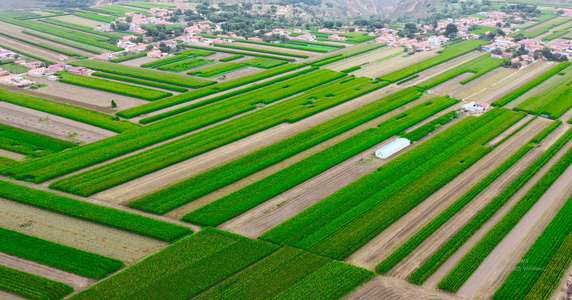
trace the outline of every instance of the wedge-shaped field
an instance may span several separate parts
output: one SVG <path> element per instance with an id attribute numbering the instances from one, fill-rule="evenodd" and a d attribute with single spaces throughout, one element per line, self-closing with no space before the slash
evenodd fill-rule
<path id="1" fill-rule="evenodd" d="M 196 297 L 203 299 L 338 299 L 373 276 L 372 272 L 296 249 L 288 246 L 279 250 L 279 246 L 214 229 L 206 228 L 194 235 L 183 239 L 127 269 L 101 282 L 71 298 L 72 299 L 188 299 Z"/>
<path id="2" fill-rule="evenodd" d="M 14 231 L 0 228 L 0 251 L 11 255 L 23 258 L 83 276 L 98 279 L 102 278 L 122 267 L 123 263 L 118 260 L 91 253 L 24 234 Z"/>
<path id="3" fill-rule="evenodd" d="M 563 75 L 559 75 L 558 80 L 552 82 L 552 86 L 550 86 L 549 90 L 544 90 L 534 94 L 519 105 L 514 108 L 517 110 L 522 110 L 531 113 L 545 115 L 550 118 L 555 119 L 561 116 L 572 107 L 572 97 L 570 85 L 572 84 L 572 72 L 567 72 Z M 570 70 L 566 68 L 565 70 Z"/>
<path id="4" fill-rule="evenodd" d="M 109 92 L 133 97 L 151 101 L 160 99 L 168 96 L 172 96 L 172 93 L 152 89 L 119 82 L 93 77 L 74 74 L 65 72 L 66 73 L 60 73 L 60 81 L 66 83 L 77 85 L 90 88 Z"/>
<path id="5" fill-rule="evenodd" d="M 38 276 L 0 265 L 0 290 L 13 293 L 29 299 L 40 300 L 55 300 L 60 299 L 73 292 L 73 288 L 67 285 Z"/>
<path id="6" fill-rule="evenodd" d="M 74 120 L 103 128 L 117 132 L 123 132 L 132 129 L 140 128 L 139 126 L 127 121 L 116 121 L 112 116 L 102 113 L 82 108 L 41 98 L 19 93 L 13 91 L 2 89 L 0 87 L 0 101 L 3 101 L 41 111 L 57 115 Z"/>
<path id="7" fill-rule="evenodd" d="M 214 63 L 215 61 L 210 59 L 194 58 L 188 58 L 183 60 L 169 63 L 157 67 L 158 70 L 161 70 L 173 72 L 178 72 L 185 71 L 190 69 L 195 68 Z M 208 77 L 207 75 L 203 77 Z"/>
<path id="8" fill-rule="evenodd" d="M 457 100 L 441 97 L 421 104 L 380 124 L 377 128 L 370 129 L 338 143 L 291 166 L 199 209 L 183 217 L 183 221 L 210 226 L 217 226 L 278 195 L 352 157 L 404 130 L 420 122 L 430 116 L 456 103 Z"/>
<path id="9" fill-rule="evenodd" d="M 471 117 L 465 119 L 397 158 L 384 165 L 376 172 L 366 176 L 347 186 L 294 217 L 262 235 L 261 238 L 280 244 L 287 244 L 337 259 L 344 259 L 416 206 L 482 157 L 493 149 L 483 145 L 522 118 L 525 114 L 500 109 L 489 112 L 477 118 Z"/>
<path id="10" fill-rule="evenodd" d="M 204 77 L 211 77 L 227 73 L 246 67 L 245 65 L 241 63 L 230 62 L 227 62 L 209 66 L 187 73 L 190 75 L 194 75 Z M 281 61 L 284 63 L 286 62 Z"/>
<path id="11" fill-rule="evenodd" d="M 3 124 L 0 124 L 0 148 L 3 149 L 24 154 L 33 157 L 38 157 L 51 154 L 73 147 L 77 146 L 77 144 L 36 133 Z"/>
<path id="12" fill-rule="evenodd" d="M 245 64 L 253 67 L 269 69 L 280 65 L 285 64 L 285 62 L 283 61 L 273 59 L 263 58 L 257 57 L 259 58 L 255 58 L 247 60 L 243 62 Z"/>
<path id="13" fill-rule="evenodd" d="M 412 65 L 410 65 L 401 69 L 380 77 L 380 79 L 392 82 L 398 81 L 414 74 L 464 54 L 474 50 L 480 46 L 485 44 L 487 42 L 480 40 L 467 40 L 446 47 L 446 48 L 440 51 L 440 55 L 436 56 Z"/>
<path id="14" fill-rule="evenodd" d="M 92 69 L 110 73 L 144 79 L 172 84 L 187 87 L 196 88 L 205 86 L 217 83 L 216 82 L 198 78 L 195 78 L 183 75 L 140 68 L 100 61 L 92 60 L 82 60 L 74 62 L 74 64 Z"/>
<path id="15" fill-rule="evenodd" d="M 503 299 L 548 299 L 556 288 L 562 277 L 572 261 L 572 217 L 572 198 L 570 198 L 547 227 L 541 235 L 516 267 L 493 297 L 494 300 Z"/>
<path id="16" fill-rule="evenodd" d="M 175 56 L 165 58 L 154 61 L 147 63 L 141 65 L 141 67 L 148 68 L 156 68 L 161 66 L 178 62 L 191 58 L 199 56 L 206 56 L 216 53 L 211 51 L 192 49 L 193 50 L 188 50 L 176 53 Z"/>
<path id="17" fill-rule="evenodd" d="M 190 229 L 182 226 L 157 220 L 139 215 L 66 197 L 1 180 L 0 181 L 0 197 L 10 200 L 34 206 L 73 217 L 135 233 L 165 241 L 171 242 L 185 235 L 192 233 Z"/>

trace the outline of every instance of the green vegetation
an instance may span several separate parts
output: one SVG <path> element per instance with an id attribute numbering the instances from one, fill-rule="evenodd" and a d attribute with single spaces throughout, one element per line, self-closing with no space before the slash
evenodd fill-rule
<path id="1" fill-rule="evenodd" d="M 116 157 L 192 131 L 215 123 L 238 114 L 257 108 L 257 104 L 263 101 L 270 103 L 288 95 L 292 95 L 342 76 L 342 74 L 328 70 L 320 70 L 313 73 L 283 82 L 281 85 L 271 85 L 264 89 L 252 92 L 251 96 L 260 93 L 259 98 L 243 97 L 229 102 L 225 101 L 187 112 L 151 125 L 79 147 L 47 157 L 28 162 L 6 170 L 2 170 L 3 174 L 11 174 L 17 178 L 28 178 L 38 182 L 44 181 Z M 250 130 L 259 131 L 267 122 L 265 118 L 251 122 L 261 127 Z M 226 139 L 234 137 L 226 132 Z M 205 142 L 213 137 L 205 136 Z M 236 122 L 241 123 L 243 118 L 239 118 Z M 274 112 L 274 105 L 269 112 Z M 228 125 L 220 125 L 221 129 Z M 188 141 L 187 138 L 178 141 Z M 209 146 L 206 142 L 203 147 Z M 291 88 L 283 88 L 287 85 Z M 227 106 L 226 102 L 232 104 Z M 200 135 L 205 134 L 204 130 Z M 276 120 L 272 122 L 282 122 Z M 304 107 L 295 107 L 299 109 Z M 258 110 L 262 112 L 267 110 Z"/>
<path id="2" fill-rule="evenodd" d="M 174 94 L 171 93 L 133 85 L 99 78 L 95 77 L 79 75 L 66 72 L 61 72 L 57 74 L 60 76 L 60 82 L 62 82 L 76 85 L 109 92 L 133 97 L 151 101 L 160 99 Z"/>
<path id="3" fill-rule="evenodd" d="M 147 56 L 147 54 L 146 52 L 142 52 L 140 53 L 132 54 L 123 56 L 118 58 L 109 60 L 111 62 L 117 63 L 126 61 Z"/>
<path id="4" fill-rule="evenodd" d="M 443 280 L 438 284 L 441 289 L 452 291 L 457 291 L 461 286 L 479 266 L 485 258 L 516 225 L 520 219 L 524 216 L 549 188 L 564 172 L 572 162 L 572 148 L 560 159 L 556 163 L 516 204 L 477 244 L 473 247 Z M 538 275 L 542 272 L 538 271 L 532 273 Z M 562 238 L 566 238 L 566 233 Z M 557 283 L 560 278 L 556 278 Z M 526 275 L 530 278 L 531 274 Z M 524 285 L 525 289 L 528 285 Z M 552 240 L 557 242 L 557 239 Z M 555 248 L 551 251 L 556 251 Z"/>
<path id="5" fill-rule="evenodd" d="M 206 228 L 193 235 L 184 238 L 174 243 L 168 247 L 138 262 L 127 269 L 114 275 L 109 278 L 94 285 L 90 288 L 70 298 L 75 300 L 88 299 L 135 299 L 139 300 L 152 299 L 189 299 L 207 290 L 221 281 L 248 267 L 277 250 L 278 246 L 210 228 Z"/>
<path id="6" fill-rule="evenodd" d="M 263 57 L 268 58 L 287 61 L 294 62 L 295 60 L 294 58 L 290 58 L 275 56 L 267 55 L 265 54 L 248 52 L 232 50 L 231 49 L 219 48 L 214 49 L 213 47 L 202 46 L 192 45 L 186 45 L 187 48 L 204 50 L 208 51 L 212 51 L 214 50 L 218 52 L 237 54 L 247 56 Z"/>
<path id="7" fill-rule="evenodd" d="M 385 44 L 375 43 L 371 43 L 360 46 L 353 47 L 349 49 L 345 50 L 338 54 L 330 56 L 317 60 L 311 62 L 310 64 L 313 66 L 323 66 L 323 65 L 354 56 L 372 51 L 376 49 L 381 48 L 385 46 Z"/>
<path id="8" fill-rule="evenodd" d="M 442 83 L 458 76 L 467 72 L 474 73 L 474 75 L 468 78 L 461 81 L 460 84 L 465 84 L 487 73 L 500 66 L 504 61 L 499 59 L 489 57 L 489 54 L 484 54 L 461 65 L 446 71 L 423 82 L 418 84 L 419 87 L 425 90 L 436 86 Z"/>
<path id="9" fill-rule="evenodd" d="M 38 190 L 6 181 L 0 180 L 0 197 L 52 211 L 73 217 L 131 232 L 161 240 L 171 242 L 185 235 L 192 233 L 191 230 L 185 227 L 161 221 L 135 214 L 70 198 L 44 191 Z"/>
<path id="10" fill-rule="evenodd" d="M 122 262 L 118 260 L 109 258 L 96 254 L 87 252 L 24 234 L 18 232 L 0 228 L 0 237 L 2 241 L 0 244 L 0 252 L 2 252 L 46 265 L 90 278 L 99 279 L 104 277 L 110 273 L 114 272 L 123 266 Z"/>
<path id="11" fill-rule="evenodd" d="M 494 300 L 505 299 L 548 299 L 557 287 L 567 268 L 572 261 L 572 220 L 569 215 L 572 215 L 572 199 L 569 199 L 523 258 L 493 297 Z"/>
<path id="12" fill-rule="evenodd" d="M 117 132 L 122 132 L 140 127 L 128 121 L 116 121 L 112 116 L 102 113 L 66 104 L 19 93 L 10 90 L 0 89 L 0 101 L 3 101 L 41 111 L 57 115 L 74 120 L 110 130 Z"/>
<path id="13" fill-rule="evenodd" d="M 8 37 L 12 39 L 14 39 L 24 43 L 34 45 L 41 48 L 49 50 L 66 55 L 81 58 L 87 58 L 82 55 L 69 51 L 58 48 L 48 44 L 40 43 L 33 42 L 28 39 L 23 38 L 5 33 L 6 32 L 0 32 L 0 35 Z"/>
<path id="14" fill-rule="evenodd" d="M 531 150 L 550 133 L 563 122 L 555 122 L 547 127 L 531 140 L 531 142 L 526 144 L 478 183 L 470 190 L 461 197 L 406 242 L 397 250 L 389 256 L 376 267 L 377 271 L 384 274 L 394 267 L 424 242 L 428 238 L 433 234 L 450 219 L 480 194 L 484 190 Z M 411 276 L 410 281 L 420 284 L 423 280 L 418 280 Z M 423 276 L 428 278 L 428 275 Z"/>
<path id="15" fill-rule="evenodd" d="M 428 123 L 423 125 L 416 129 L 402 136 L 403 137 L 409 139 L 411 142 L 418 141 L 438 129 L 452 120 L 458 117 L 457 113 L 453 111 L 446 114 Z"/>
<path id="16" fill-rule="evenodd" d="M 454 44 L 448 46 L 440 52 L 438 56 L 433 57 L 412 65 L 410 65 L 401 69 L 380 77 L 380 80 L 384 80 L 392 82 L 395 82 L 415 74 L 416 73 L 437 65 L 474 50 L 486 43 L 486 41 L 480 40 L 474 40 L 470 39 Z"/>
<path id="17" fill-rule="evenodd" d="M 168 187 L 130 203 L 129 206 L 157 214 L 163 214 L 177 207 L 190 202 L 286 159 L 351 129 L 421 97 L 422 93 L 414 88 L 409 88 L 378 100 L 372 103 L 298 134 L 223 165 Z"/>
<path id="18" fill-rule="evenodd" d="M 272 54 L 300 58 L 308 58 L 308 56 L 304 55 L 289 53 L 276 51 L 260 49 L 242 46 L 240 46 L 232 44 L 225 44 L 215 43 L 214 46 L 219 47 L 235 49 L 250 51 L 257 52 Z"/>
<path id="19" fill-rule="evenodd" d="M 569 62 L 562 62 L 560 63 L 541 75 L 531 80 L 525 84 L 494 102 L 493 101 L 492 105 L 497 106 L 503 106 L 507 104 L 520 96 L 534 87 L 540 84 L 552 76 L 560 72 L 567 67 L 572 64 Z"/>
<path id="20" fill-rule="evenodd" d="M 202 77 L 211 77 L 231 72 L 245 67 L 245 65 L 241 63 L 228 62 L 224 63 L 225 62 L 214 65 L 202 68 L 194 71 L 188 72 L 189 75 L 194 75 Z"/>
<path id="21" fill-rule="evenodd" d="M 76 144 L 25 130 L 2 124 L 0 124 L 0 148 L 28 155 L 32 157 L 38 157 L 48 155 L 54 153 L 73 147 L 77 146 Z"/>
<path id="22" fill-rule="evenodd" d="M 196 299 L 299 299 L 337 299 L 342 297 L 358 285 L 372 277 L 372 272 L 346 264 L 290 247 L 284 247 L 251 267 L 216 286 L 200 295 Z M 335 278 L 336 273 L 342 273 L 347 275 L 341 278 Z"/>
<path id="23" fill-rule="evenodd" d="M 83 195 L 89 195 L 142 176 L 232 142 L 287 121 L 294 122 L 323 110 L 339 104 L 383 86 L 367 78 L 342 78 L 327 84 L 323 84 L 339 77 L 340 73 L 327 70 L 321 70 L 308 74 L 321 77 L 308 80 L 306 88 L 322 83 L 320 87 L 311 90 L 301 95 L 264 108 L 256 109 L 260 104 L 264 106 L 294 94 L 295 88 L 303 88 L 304 84 L 300 82 L 285 89 L 284 85 L 273 85 L 274 93 L 268 93 L 255 98 L 238 98 L 234 101 L 225 101 L 194 110 L 181 115 L 186 121 L 190 116 L 194 116 L 185 131 L 190 131 L 251 110 L 256 110 L 251 113 L 218 125 L 140 153 L 82 173 L 52 183 L 51 187 L 60 190 Z M 307 105 L 314 99 L 314 105 Z M 172 124 L 183 125 L 175 123 L 170 117 Z"/>
<path id="24" fill-rule="evenodd" d="M 193 49 L 177 53 L 175 56 L 168 57 L 163 59 L 161 59 L 144 64 L 141 65 L 141 67 L 148 68 L 156 68 L 164 65 L 171 64 L 199 56 L 207 56 L 215 53 L 216 52 L 201 50 Z"/>
<path id="25" fill-rule="evenodd" d="M 219 61 L 224 62 L 226 62 L 238 59 L 244 57 L 244 55 L 236 54 L 238 55 L 233 55 L 225 58 L 219 59 Z"/>
<path id="26" fill-rule="evenodd" d="M 0 169 L 1 169 L 16 165 L 18 162 L 14 160 L 8 158 L 2 157 L 0 157 Z"/>
<path id="27" fill-rule="evenodd" d="M 369 129 L 334 145 L 261 180 L 229 195 L 189 213 L 181 220 L 208 226 L 217 226 L 278 195 L 348 159 L 370 148 L 403 130 L 420 122 L 424 119 L 454 104 L 457 100 L 442 97 L 426 102 L 382 123 L 376 128 Z M 410 89 L 409 101 L 420 97 L 415 89 Z M 395 101 L 397 99 L 389 99 Z"/>
<path id="28" fill-rule="evenodd" d="M 337 259 L 343 259 L 354 252 L 459 174 L 493 149 L 482 145 L 524 117 L 525 113 L 517 113 L 504 109 L 491 111 L 477 118 L 469 117 L 448 128 L 427 141 L 383 165 L 375 172 L 367 175 L 329 196 L 285 222 L 264 233 L 260 238 L 280 244 L 285 244 Z"/>
<path id="29" fill-rule="evenodd" d="M 0 265 L 0 290 L 1 290 L 13 293 L 29 299 L 40 300 L 58 300 L 73 292 L 73 288 L 67 285 L 38 276 Z"/>
<path id="30" fill-rule="evenodd" d="M 533 38 L 546 33 L 551 29 L 555 27 L 559 26 L 567 22 L 572 21 L 572 18 L 562 18 L 562 19 L 547 25 L 543 26 L 531 31 L 522 30 L 510 34 L 508 35 L 512 37 L 515 36 L 519 34 L 523 34 L 525 38 Z M 543 23 L 556 17 L 555 15 L 544 15 L 545 19 L 539 21 Z M 537 24 L 532 25 L 535 26 L 539 24 Z"/>
<path id="31" fill-rule="evenodd" d="M 75 41 L 56 36 L 48 35 L 44 33 L 36 31 L 28 30 L 24 30 L 23 33 L 29 35 L 33 36 L 57 43 L 57 44 L 66 45 L 74 48 L 83 50 L 91 53 L 98 54 L 108 51 L 108 50 L 90 45 L 85 44 Z"/>
<path id="32" fill-rule="evenodd" d="M 210 59 L 194 58 L 189 58 L 184 60 L 158 66 L 157 69 L 166 71 L 177 72 L 185 71 L 194 68 L 210 64 L 215 62 L 216 61 Z"/>
<path id="33" fill-rule="evenodd" d="M 268 69 L 276 67 L 287 63 L 287 62 L 279 60 L 272 59 L 259 57 L 255 58 L 244 61 L 243 64 L 254 67 Z"/>
<path id="34" fill-rule="evenodd" d="M 419 268 L 409 277 L 409 281 L 413 283 L 420 284 L 424 282 L 457 250 L 485 223 L 516 193 L 563 147 L 572 136 L 572 131 L 570 130 L 556 142 L 531 165 L 523 172 L 504 190 L 496 197 L 467 224 L 460 230 Z"/>
<path id="35" fill-rule="evenodd" d="M 319 52 L 325 53 L 340 48 L 339 46 L 333 46 L 328 44 L 320 43 L 312 44 L 311 42 L 307 43 L 295 41 L 291 41 L 278 43 L 270 43 L 262 42 L 247 40 L 240 40 L 241 43 L 246 43 L 263 45 L 268 46 L 286 48 L 302 50 L 308 51 Z"/>
<path id="36" fill-rule="evenodd" d="M 18 64 L 12 63 L 7 63 L 9 64 L 5 64 L 1 65 L 2 69 L 8 71 L 12 74 L 25 74 L 30 69 L 26 67 L 26 66 Z"/>
<path id="37" fill-rule="evenodd" d="M 350 73 L 357 70 L 361 69 L 361 66 L 353 66 L 355 67 L 351 67 L 347 69 L 342 70 L 339 72 L 346 73 Z"/>
<path id="38" fill-rule="evenodd" d="M 106 23 L 114 22 L 115 18 L 114 17 L 106 16 L 101 15 L 96 13 L 84 11 L 77 11 L 73 12 L 73 14 L 79 17 L 90 19 L 103 22 Z"/>
<path id="39" fill-rule="evenodd" d="M 109 38 L 120 39 L 121 39 L 122 36 L 118 34 L 104 32 L 96 31 L 91 27 L 77 24 L 63 21 L 56 19 L 49 18 L 45 18 L 40 20 L 40 22 L 46 23 L 80 31 Z"/>
<path id="40" fill-rule="evenodd" d="M 116 115 L 127 118 L 130 118 L 172 106 L 220 92 L 280 74 L 300 68 L 304 65 L 297 64 L 288 64 L 273 69 L 246 76 L 229 81 L 220 83 L 207 87 L 178 95 L 126 110 L 121 111 Z M 238 91 L 224 95 L 223 96 L 227 97 L 272 84 L 281 80 L 272 80 L 252 86 L 244 88 Z"/>
<path id="41" fill-rule="evenodd" d="M 134 83 L 164 89 L 179 92 L 186 92 L 189 90 L 182 87 L 165 84 L 154 81 L 152 81 L 123 76 L 119 75 L 100 72 L 95 72 L 91 75 L 95 76 L 112 79 L 122 81 Z"/>
<path id="42" fill-rule="evenodd" d="M 193 78 L 188 76 L 152 70 L 141 69 L 141 68 L 122 65 L 106 62 L 91 60 L 84 60 L 73 63 L 74 64 L 101 71 L 110 73 L 155 81 L 186 87 L 197 88 L 213 84 L 216 82 L 197 78 Z"/>
<path id="43" fill-rule="evenodd" d="M 402 81 L 397 82 L 397 85 L 400 85 L 404 83 L 414 79 L 420 76 L 418 75 L 420 74 L 417 74 L 412 76 L 405 78 L 407 79 L 400 80 Z"/>

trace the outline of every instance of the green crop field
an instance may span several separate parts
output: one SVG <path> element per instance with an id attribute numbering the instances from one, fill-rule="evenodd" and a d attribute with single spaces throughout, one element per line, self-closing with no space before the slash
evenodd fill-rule
<path id="1" fill-rule="evenodd" d="M 299 58 L 308 58 L 308 56 L 306 55 L 296 54 L 284 52 L 254 48 L 250 47 L 242 46 L 231 44 L 222 44 L 216 43 L 215 46 L 218 47 L 235 49 L 256 52 L 271 54 Z"/>
<path id="2" fill-rule="evenodd" d="M 214 60 L 197 58 L 189 58 L 187 59 L 162 65 L 157 67 L 158 70 L 162 70 L 166 71 L 177 72 L 185 71 L 190 69 L 199 67 L 210 64 L 215 62 Z"/>
<path id="3" fill-rule="evenodd" d="M 179 92 L 183 93 L 188 91 L 188 89 L 181 87 L 162 83 L 154 81 L 147 80 L 129 77 L 101 72 L 95 72 L 91 75 L 99 77 L 106 78 L 127 82 L 139 84 L 162 89 Z"/>
<path id="4" fill-rule="evenodd" d="M 151 101 L 156 100 L 170 96 L 172 96 L 172 93 L 165 92 L 152 89 L 119 82 L 99 78 L 73 74 L 65 72 L 59 73 L 60 78 L 60 82 L 62 82 L 76 85 L 104 91 L 133 97 Z"/>
<path id="5" fill-rule="evenodd" d="M 281 65 L 285 64 L 286 62 L 278 60 L 265 58 L 262 58 L 258 57 L 260 58 L 255 58 L 244 61 L 243 63 L 249 66 L 260 68 L 268 69 L 271 68 Z"/>
<path id="6" fill-rule="evenodd" d="M 77 146 L 77 144 L 61 140 L 29 131 L 6 125 L 0 123 L 0 148 L 24 154 L 33 157 L 39 157 L 55 153 L 73 147 Z"/>
<path id="7" fill-rule="evenodd" d="M 74 291 L 72 287 L 59 282 L 54 281 L 38 276 L 0 265 L 0 290 L 6 291 L 30 299 L 38 300 L 55 299 L 53 300 L 61 299 Z"/>
<path id="8" fill-rule="evenodd" d="M 235 71 L 246 67 L 243 63 L 227 62 L 223 62 L 215 65 L 202 68 L 189 72 L 187 73 L 190 75 L 194 75 L 202 77 L 212 77 Z M 282 62 L 285 63 L 287 62 Z"/>

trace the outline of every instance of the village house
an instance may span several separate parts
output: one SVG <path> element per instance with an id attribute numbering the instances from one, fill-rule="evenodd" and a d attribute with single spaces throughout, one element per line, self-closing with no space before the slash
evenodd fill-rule
<path id="1" fill-rule="evenodd" d="M 94 59 L 98 60 L 107 61 L 114 58 L 114 57 L 113 53 L 109 52 L 107 52 L 97 55 L 94 56 Z"/>
<path id="2" fill-rule="evenodd" d="M 33 69 L 41 67 L 44 63 L 40 61 L 35 61 L 27 63 L 26 62 L 25 66 L 30 69 Z"/>
<path id="3" fill-rule="evenodd" d="M 0 59 L 8 59 L 14 57 L 16 55 L 13 51 L 0 48 Z"/>
<path id="4" fill-rule="evenodd" d="M 329 36 L 328 37 L 329 40 L 340 41 L 346 41 L 347 39 L 346 37 L 338 35 L 339 34 L 333 34 Z"/>
<path id="5" fill-rule="evenodd" d="M 71 66 L 67 64 L 63 63 L 57 63 L 59 64 L 55 64 L 48 66 L 48 69 L 53 72 L 61 71 L 66 70 L 70 68 L 71 68 Z"/>
<path id="6" fill-rule="evenodd" d="M 40 77 L 47 74 L 48 69 L 44 67 L 40 67 L 42 68 L 37 68 L 29 70 L 27 73 L 28 76 L 36 77 Z"/>
<path id="7" fill-rule="evenodd" d="M 61 61 L 65 61 L 69 60 L 69 57 L 65 55 L 61 54 L 58 56 L 58 59 Z"/>
<path id="8" fill-rule="evenodd" d="M 159 50 L 154 50 L 147 52 L 147 57 L 156 58 L 163 58 L 167 56 L 168 55 L 167 53 L 163 53 Z"/>
<path id="9" fill-rule="evenodd" d="M 78 67 L 73 67 L 68 69 L 67 71 L 70 73 L 80 75 L 92 76 L 90 75 L 94 72 L 93 71 L 85 67 L 81 66 L 76 66 Z"/>

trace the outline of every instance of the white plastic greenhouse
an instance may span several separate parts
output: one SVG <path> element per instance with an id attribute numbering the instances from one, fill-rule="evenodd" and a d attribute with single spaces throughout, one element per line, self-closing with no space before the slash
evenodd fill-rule
<path id="1" fill-rule="evenodd" d="M 387 145 L 375 151 L 375 155 L 379 158 L 383 159 L 387 158 L 405 148 L 411 144 L 411 143 L 408 139 L 404 138 L 399 138 Z"/>

